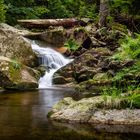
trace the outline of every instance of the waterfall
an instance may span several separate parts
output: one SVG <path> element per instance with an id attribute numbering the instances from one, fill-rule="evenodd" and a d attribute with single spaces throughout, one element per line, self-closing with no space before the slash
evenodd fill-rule
<path id="1" fill-rule="evenodd" d="M 59 69 L 67 64 L 73 60 L 67 59 L 62 55 L 58 52 L 50 48 L 45 48 L 41 47 L 38 45 L 33 41 L 32 44 L 32 48 L 35 52 L 39 54 L 41 58 L 40 59 L 40 64 L 41 64 L 49 68 L 49 73 L 46 69 L 45 75 L 44 76 L 40 78 L 39 83 L 39 88 L 46 88 L 50 86 L 52 86 L 52 78 L 54 73 Z"/>

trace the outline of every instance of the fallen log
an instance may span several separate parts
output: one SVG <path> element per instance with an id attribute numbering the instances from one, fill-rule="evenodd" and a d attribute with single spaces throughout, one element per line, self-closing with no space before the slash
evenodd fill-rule
<path id="1" fill-rule="evenodd" d="M 18 23 L 27 28 L 39 28 L 43 29 L 44 28 L 48 28 L 50 26 L 59 26 L 68 27 L 72 27 L 78 25 L 79 25 L 80 22 L 81 21 L 74 18 L 68 18 L 66 19 L 38 19 L 22 20 L 18 20 Z"/>

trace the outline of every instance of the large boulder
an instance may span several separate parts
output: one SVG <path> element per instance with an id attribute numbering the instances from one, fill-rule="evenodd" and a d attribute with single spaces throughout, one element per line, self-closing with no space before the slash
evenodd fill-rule
<path id="1" fill-rule="evenodd" d="M 140 118 L 139 120 L 140 114 L 140 109 L 122 109 L 118 110 L 120 107 L 125 105 L 127 103 L 126 102 L 118 97 L 119 98 L 112 99 L 114 98 L 110 96 L 106 96 L 106 98 L 103 96 L 96 96 L 98 97 L 84 98 L 78 101 L 74 101 L 73 99 L 69 97 L 65 98 L 59 102 L 55 105 L 54 106 L 51 112 L 49 112 L 48 117 L 53 120 L 69 122 L 71 123 L 72 122 L 87 123 L 94 124 L 98 123 L 103 124 L 135 124 L 139 125 L 140 123 Z"/>
<path id="2" fill-rule="evenodd" d="M 31 44 L 25 39 L 21 36 L 14 32 L 10 30 L 6 30 L 5 28 L 0 28 L 0 56 L 4 56 L 14 60 L 17 60 L 23 64 L 28 66 L 32 67 L 38 64 L 36 63 L 38 62 L 36 54 L 34 53 L 31 47 Z"/>
<path id="3" fill-rule="evenodd" d="M 0 87 L 7 89 L 16 89 L 23 90 L 30 89 L 34 89 L 38 87 L 38 80 L 40 76 L 40 73 L 37 71 L 22 64 L 16 61 L 10 59 L 6 57 L 0 56 Z"/>

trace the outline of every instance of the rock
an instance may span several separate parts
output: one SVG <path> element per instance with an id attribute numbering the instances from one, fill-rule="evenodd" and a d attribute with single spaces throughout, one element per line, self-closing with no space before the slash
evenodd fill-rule
<path id="1" fill-rule="evenodd" d="M 134 65 L 135 61 L 133 60 L 125 60 L 122 65 L 124 66 L 122 67 L 132 67 L 130 66 Z"/>
<path id="2" fill-rule="evenodd" d="M 89 24 L 94 22 L 94 20 L 89 18 L 81 18 L 79 22 L 79 23 L 81 26 L 85 26 Z"/>
<path id="3" fill-rule="evenodd" d="M 65 78 L 70 78 L 75 80 L 71 80 L 75 83 L 77 82 L 79 83 L 93 78 L 93 77 L 96 73 L 101 72 L 101 70 L 99 66 L 98 68 L 98 63 L 100 63 L 100 62 L 103 58 L 101 57 L 106 56 L 110 56 L 112 53 L 106 48 L 93 48 L 88 51 L 87 51 L 83 54 L 77 58 L 75 58 L 75 60 L 69 64 L 63 67 L 56 72 L 57 75 L 62 76 Z"/>
<path id="4" fill-rule="evenodd" d="M 94 58 L 89 59 L 86 63 L 87 66 L 92 67 L 96 67 L 97 63 L 98 65 L 98 60 L 97 59 L 93 57 Z"/>
<path id="5" fill-rule="evenodd" d="M 124 101 L 122 101 L 119 99 L 114 99 L 114 102 L 112 102 L 112 100 L 109 95 L 106 99 L 106 102 L 103 96 L 96 96 L 98 97 L 84 98 L 78 101 L 74 101 L 73 99 L 69 97 L 62 100 L 54 106 L 49 117 L 50 119 L 60 121 L 72 123 L 71 122 L 87 123 L 94 124 L 98 123 L 103 124 L 135 124 L 139 125 L 140 123 L 140 118 L 139 120 L 140 114 L 140 109 L 132 109 L 134 110 L 128 109 L 123 109 L 119 110 L 113 109 L 108 109 L 106 108 L 110 108 L 111 105 L 113 108 L 117 108 L 119 107 L 115 105 L 117 104 L 118 105 L 122 103 L 124 104 Z M 105 107 L 104 109 L 102 108 Z"/>
<path id="6" fill-rule="evenodd" d="M 49 72 L 49 68 L 43 65 L 40 65 L 40 66 L 36 68 L 40 73 L 42 78 L 43 75 L 44 76 L 46 71 Z"/>
<path id="7" fill-rule="evenodd" d="M 79 83 L 87 80 L 93 78 L 93 76 L 98 72 L 95 70 L 93 70 L 87 67 L 83 67 L 83 69 L 82 69 L 78 72 L 76 74 L 77 78 L 76 76 L 76 79 L 78 82 Z"/>
<path id="8" fill-rule="evenodd" d="M 107 74 L 108 73 L 96 73 L 98 74 L 94 75 L 93 80 L 97 81 L 108 80 L 109 78 Z"/>
<path id="9" fill-rule="evenodd" d="M 70 121 L 68 122 L 73 121 L 80 122 L 85 121 L 85 122 L 89 120 L 91 114 L 87 112 L 91 112 L 90 111 L 97 102 L 96 103 L 89 99 L 87 100 L 88 99 L 83 99 L 77 102 L 72 100 L 71 98 L 64 98 L 64 99 L 54 106 L 52 111 L 52 115 L 49 117 L 54 120 L 65 121 Z M 68 104 L 64 106 L 63 102 L 65 101 L 63 100 L 71 101 L 67 103 Z"/>
<path id="10" fill-rule="evenodd" d="M 40 76 L 40 74 L 39 72 L 24 65 L 18 62 L 2 56 L 0 56 L 0 87 L 7 89 L 15 89 L 22 90 L 33 89 L 38 88 L 38 80 Z"/>
<path id="11" fill-rule="evenodd" d="M 64 98 L 63 100 L 59 101 L 59 103 L 55 105 L 54 104 L 53 111 L 54 112 L 56 112 L 62 110 L 64 110 L 71 104 L 76 102 L 70 97 L 66 97 L 68 98 Z"/>
<path id="12" fill-rule="evenodd" d="M 21 36 L 8 30 L 9 31 L 2 29 L 0 29 L 0 56 L 4 56 L 14 60 L 17 60 L 21 63 L 28 66 L 33 67 L 37 65 L 38 65 L 38 60 L 36 55 L 33 51 L 31 47 L 31 44 Z"/>
<path id="13" fill-rule="evenodd" d="M 121 62 L 117 61 L 111 61 L 108 65 L 108 69 L 112 69 L 117 71 L 121 69 L 122 69 L 122 65 Z"/>
<path id="14" fill-rule="evenodd" d="M 76 51 L 72 52 L 71 51 L 71 55 L 76 57 L 81 55 L 82 54 L 88 50 L 82 47 L 79 47 Z"/>
<path id="15" fill-rule="evenodd" d="M 94 113 L 94 114 L 90 119 L 88 123 L 93 123 L 108 124 L 112 124 L 119 125 L 124 124 L 122 125 L 126 124 L 129 125 L 127 124 L 131 125 L 129 124 L 134 125 L 140 125 L 140 118 L 139 120 L 140 114 L 140 109 L 132 109 L 134 110 L 129 109 L 123 110 L 125 109 L 121 110 L 117 110 L 116 109 L 112 110 L 100 110 Z"/>
<path id="16" fill-rule="evenodd" d="M 4 30 L 8 32 L 12 32 L 16 34 L 26 36 L 24 35 L 29 34 L 32 33 L 27 30 L 23 29 L 21 30 L 11 26 L 5 23 L 0 23 L 0 29 Z"/>
<path id="17" fill-rule="evenodd" d="M 53 84 L 66 84 L 71 82 L 69 81 L 65 78 L 62 76 L 55 76 L 53 79 Z"/>
<path id="18" fill-rule="evenodd" d="M 56 28 L 52 30 L 47 30 L 47 31 L 42 33 L 39 38 L 44 41 L 48 43 L 52 44 L 57 47 L 62 47 L 65 41 L 65 30 L 64 29 L 59 27 L 60 28 Z"/>

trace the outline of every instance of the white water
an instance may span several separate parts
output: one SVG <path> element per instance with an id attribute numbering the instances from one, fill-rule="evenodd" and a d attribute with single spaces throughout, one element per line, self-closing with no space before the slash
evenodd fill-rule
<path id="1" fill-rule="evenodd" d="M 73 60 L 67 59 L 58 52 L 50 48 L 45 48 L 41 47 L 34 42 L 32 44 L 32 49 L 36 52 L 41 56 L 41 60 L 40 64 L 41 64 L 45 66 L 49 67 L 50 71 L 48 72 L 46 71 L 44 76 L 40 78 L 39 83 L 39 88 L 46 88 L 52 86 L 52 78 L 55 72 L 60 68 L 64 66 Z"/>

